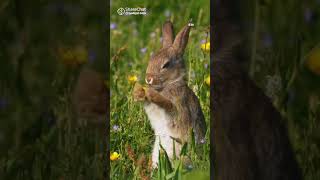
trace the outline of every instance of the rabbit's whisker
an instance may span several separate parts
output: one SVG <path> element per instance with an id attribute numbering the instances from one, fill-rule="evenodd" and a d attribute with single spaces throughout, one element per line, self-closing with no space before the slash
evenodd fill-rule
<path id="1" fill-rule="evenodd" d="M 172 84 L 180 81 L 183 80 L 184 76 L 184 74 L 180 76 L 174 80 L 168 83 L 168 84 Z"/>

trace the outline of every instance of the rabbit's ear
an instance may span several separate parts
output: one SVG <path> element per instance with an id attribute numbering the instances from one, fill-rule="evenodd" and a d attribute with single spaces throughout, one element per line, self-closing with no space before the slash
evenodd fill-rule
<path id="1" fill-rule="evenodd" d="M 189 24 L 185 26 L 177 35 L 174 41 L 172 46 L 178 54 L 183 54 L 184 51 L 186 47 L 188 42 L 189 34 L 191 27 L 190 25 L 189 27 Z"/>
<path id="2" fill-rule="evenodd" d="M 168 21 L 163 25 L 162 32 L 163 37 L 162 44 L 163 48 L 171 46 L 173 42 L 173 26 L 171 22 L 169 21 Z"/>

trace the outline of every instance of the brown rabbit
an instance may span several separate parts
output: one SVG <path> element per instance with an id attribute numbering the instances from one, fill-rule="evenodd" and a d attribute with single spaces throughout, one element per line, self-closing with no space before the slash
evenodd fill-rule
<path id="1" fill-rule="evenodd" d="M 187 141 L 192 127 L 197 142 L 204 140 L 206 129 L 205 119 L 198 99 L 192 90 L 188 87 L 185 76 L 185 67 L 183 57 L 184 51 L 187 45 L 190 30 L 191 26 L 187 25 L 180 31 L 174 39 L 173 32 L 173 27 L 172 23 L 168 21 L 163 26 L 163 40 L 161 49 L 151 57 L 147 68 L 145 81 L 149 87 L 145 88 L 138 84 L 134 87 L 133 96 L 136 101 L 143 101 L 145 110 L 148 116 L 156 137 L 152 155 L 153 167 L 157 167 L 159 149 L 159 142 L 161 144 L 168 154 L 169 158 L 173 158 L 173 138 L 176 142 L 175 144 L 176 154 L 179 155 L 183 143 Z"/>

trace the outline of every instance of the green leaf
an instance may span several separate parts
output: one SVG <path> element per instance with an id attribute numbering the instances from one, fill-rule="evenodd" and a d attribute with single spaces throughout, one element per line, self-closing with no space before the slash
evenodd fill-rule
<path id="1" fill-rule="evenodd" d="M 166 151 L 165 150 L 162 146 L 163 145 L 159 144 L 161 151 L 160 149 L 159 155 L 160 159 L 161 167 L 159 165 L 159 171 L 161 171 L 161 177 L 165 177 L 166 175 L 171 173 L 173 171 L 172 168 L 171 163 Z M 162 151 L 163 153 L 160 152 Z"/>
<path id="2" fill-rule="evenodd" d="M 183 147 L 181 148 L 180 157 L 187 154 L 187 143 L 184 143 Z"/>
<path id="3" fill-rule="evenodd" d="M 173 160 L 177 159 L 176 158 L 176 152 L 175 145 L 175 141 L 172 137 L 173 147 Z"/>
<path id="4" fill-rule="evenodd" d="M 193 129 L 192 128 L 190 133 L 191 135 L 191 148 L 192 152 L 195 152 L 196 143 L 195 142 L 195 137 Z"/>
<path id="5" fill-rule="evenodd" d="M 210 179 L 210 175 L 209 171 L 205 171 L 195 170 L 196 171 L 191 171 L 191 172 L 184 175 L 183 174 L 183 179 L 186 180 L 195 180 L 193 179 L 202 180 L 208 180 Z"/>

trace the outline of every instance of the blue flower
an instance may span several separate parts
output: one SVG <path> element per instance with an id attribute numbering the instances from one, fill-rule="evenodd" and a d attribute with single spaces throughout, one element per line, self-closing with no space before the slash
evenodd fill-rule
<path id="1" fill-rule="evenodd" d="M 146 54 L 147 48 L 145 47 L 143 48 L 142 49 L 141 47 L 140 52 L 144 54 L 145 52 Z"/>
<path id="2" fill-rule="evenodd" d="M 5 109 L 8 105 L 9 103 L 7 99 L 5 98 L 0 98 L 0 109 Z"/>
<path id="3" fill-rule="evenodd" d="M 268 33 L 266 33 L 262 38 L 262 42 L 264 46 L 264 47 L 269 48 L 271 47 L 273 43 L 273 39 L 271 35 Z"/>
<path id="4" fill-rule="evenodd" d="M 112 129 L 114 129 L 112 130 L 116 132 L 120 131 L 120 127 L 118 125 L 114 125 Z"/>
<path id="5" fill-rule="evenodd" d="M 115 23 L 110 23 L 110 29 L 113 30 L 117 28 L 117 24 Z"/>
<path id="6" fill-rule="evenodd" d="M 96 57 L 97 56 L 95 51 L 91 49 L 90 49 L 88 53 L 88 58 L 90 63 L 93 63 L 95 61 Z"/>
<path id="7" fill-rule="evenodd" d="M 206 39 L 202 39 L 200 42 L 201 44 L 205 44 L 207 42 Z"/>
<path id="8" fill-rule="evenodd" d="M 304 14 L 304 18 L 307 23 L 310 23 L 312 21 L 313 17 L 313 13 L 311 9 L 310 8 L 306 8 Z"/>
<path id="9" fill-rule="evenodd" d="M 206 62 L 204 65 L 205 69 L 209 68 L 208 67 L 208 64 Z"/>

